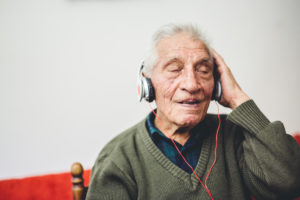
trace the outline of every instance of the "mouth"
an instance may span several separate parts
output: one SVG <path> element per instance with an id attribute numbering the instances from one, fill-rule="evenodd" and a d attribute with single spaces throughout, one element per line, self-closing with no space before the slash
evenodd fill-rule
<path id="1" fill-rule="evenodd" d="M 179 104 L 186 105 L 196 105 L 200 104 L 200 101 L 195 99 L 186 99 L 188 100 L 179 101 Z"/>

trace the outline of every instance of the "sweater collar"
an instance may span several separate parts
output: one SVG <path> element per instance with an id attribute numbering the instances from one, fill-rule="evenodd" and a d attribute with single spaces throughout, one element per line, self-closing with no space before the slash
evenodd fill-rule
<path id="1" fill-rule="evenodd" d="M 160 165 L 168 171 L 174 176 L 182 180 L 188 184 L 190 184 L 192 188 L 196 188 L 200 184 L 194 174 L 190 174 L 186 172 L 174 164 L 167 158 L 165 156 L 158 148 L 153 142 L 147 129 L 147 117 L 138 125 L 138 130 L 141 134 L 139 135 L 141 136 L 146 148 L 151 155 L 155 158 Z M 214 137 L 216 129 L 212 124 L 217 124 L 217 118 L 207 115 L 203 121 L 208 131 L 203 132 L 203 142 L 201 151 L 198 163 L 195 169 L 196 174 L 201 178 L 203 178 L 208 164 L 208 160 L 211 153 L 212 145 L 212 141 Z"/>

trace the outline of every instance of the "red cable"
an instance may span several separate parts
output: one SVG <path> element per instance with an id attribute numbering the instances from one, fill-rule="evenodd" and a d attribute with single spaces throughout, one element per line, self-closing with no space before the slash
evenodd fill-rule
<path id="1" fill-rule="evenodd" d="M 190 168 L 197 179 L 206 191 L 212 200 L 214 200 L 211 193 L 206 184 L 206 182 L 216 162 L 217 153 L 218 135 L 219 130 L 221 123 L 221 121 L 219 113 L 219 108 L 217 103 L 216 102 L 218 109 L 218 116 L 219 122 L 216 134 L 216 143 L 214 155 L 215 155 L 214 161 L 206 177 L 205 182 L 205 186 L 203 183 L 196 173 L 193 168 L 187 161 L 180 151 L 173 139 L 170 136 L 167 131 L 162 122 L 155 112 L 150 103 L 148 101 L 148 105 L 149 105 L 152 112 L 158 120 L 162 127 L 164 131 L 167 135 L 169 139 L 171 139 L 172 142 L 174 146 L 184 161 Z"/>
<path id="2" fill-rule="evenodd" d="M 219 113 L 219 107 L 218 103 L 216 103 L 218 111 L 218 117 L 219 121 L 217 130 L 216 135 L 216 143 L 215 147 L 214 156 L 215 156 L 214 161 L 212 165 L 209 170 L 209 171 L 205 180 L 205 186 L 208 188 L 206 183 L 209 176 L 212 170 L 212 169 L 214 166 L 216 162 L 217 154 L 218 138 L 219 128 L 220 130 L 221 121 Z"/>

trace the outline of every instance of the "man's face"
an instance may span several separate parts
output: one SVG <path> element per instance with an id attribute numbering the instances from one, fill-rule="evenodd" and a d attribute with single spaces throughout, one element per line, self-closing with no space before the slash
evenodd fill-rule
<path id="1" fill-rule="evenodd" d="M 180 33 L 161 40 L 157 45 L 158 61 L 153 69 L 151 78 L 155 91 L 155 99 L 157 107 L 157 115 L 167 126 L 174 125 L 188 128 L 196 125 L 205 117 L 211 98 L 214 86 L 213 69 L 213 64 L 206 46 L 200 41 L 192 38 L 186 33 Z"/>

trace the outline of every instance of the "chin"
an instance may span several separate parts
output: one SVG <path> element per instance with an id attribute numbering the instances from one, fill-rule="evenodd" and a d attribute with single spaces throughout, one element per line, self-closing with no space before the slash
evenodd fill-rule
<path id="1" fill-rule="evenodd" d="M 200 104 L 196 106 L 183 105 L 179 105 L 177 108 L 175 113 L 177 114 L 176 118 L 177 118 L 178 125 L 183 126 L 194 126 L 198 124 L 205 118 L 208 108 L 210 101 L 207 103 L 208 102 L 203 102 Z"/>
<path id="2" fill-rule="evenodd" d="M 182 127 L 193 127 L 200 123 L 203 120 L 204 116 L 194 115 L 186 115 L 188 116 L 184 116 L 179 120 L 177 121 L 179 122 L 178 125 L 180 125 Z"/>

